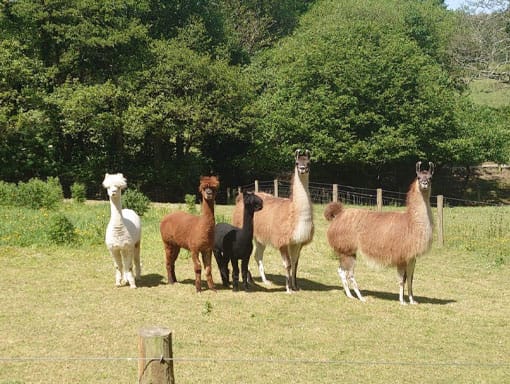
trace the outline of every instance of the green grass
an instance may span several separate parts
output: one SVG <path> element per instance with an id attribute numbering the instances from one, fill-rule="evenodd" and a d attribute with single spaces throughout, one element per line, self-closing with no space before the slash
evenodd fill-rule
<path id="1" fill-rule="evenodd" d="M 510 102 L 510 88 L 509 84 L 495 80 L 487 79 L 482 79 L 480 80 L 472 81 L 469 87 L 471 100 L 477 104 L 490 106 L 496 108 L 508 106 Z"/>
<path id="2" fill-rule="evenodd" d="M 0 284 L 1 300 L 0 323 L 0 384 L 43 383 L 136 383 L 138 362 L 124 358 L 137 357 L 137 331 L 144 326 L 161 325 L 173 330 L 176 383 L 330 383 L 334 382 L 391 383 L 425 382 L 430 383 L 504 383 L 510 374 L 510 207 L 468 208 L 445 208 L 445 246 L 441 248 L 435 242 L 430 253 L 417 261 L 414 290 L 419 306 L 401 306 L 398 302 L 398 286 L 395 270 L 370 267 L 361 259 L 356 269 L 358 282 L 368 302 L 349 300 L 342 291 L 336 272 L 337 264 L 324 237 L 328 225 L 322 216 L 323 206 L 315 206 L 315 240 L 303 250 L 298 275 L 301 291 L 293 295 L 286 294 L 281 259 L 273 249 L 268 248 L 264 259 L 267 274 L 274 284 L 262 287 L 253 261 L 250 266 L 258 286 L 249 294 L 222 289 L 217 268 L 212 271 L 219 292 L 214 293 L 206 289 L 200 294 L 195 293 L 191 260 L 182 250 L 176 268 L 179 284 L 167 286 L 158 224 L 162 216 L 172 210 L 187 209 L 185 205 L 155 205 L 143 216 L 142 279 L 138 289 L 115 288 L 113 265 L 102 239 L 109 213 L 108 203 L 86 204 L 66 203 L 60 209 L 72 220 L 77 232 L 77 244 L 73 246 L 54 246 L 45 237 L 45 216 L 54 212 L 22 210 L 0 207 Z M 232 206 L 216 206 L 217 217 L 231 218 Z"/>

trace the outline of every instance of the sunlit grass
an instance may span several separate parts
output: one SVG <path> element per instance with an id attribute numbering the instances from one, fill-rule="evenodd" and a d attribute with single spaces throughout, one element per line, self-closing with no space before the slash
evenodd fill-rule
<path id="1" fill-rule="evenodd" d="M 137 382 L 137 361 L 126 359 L 137 356 L 137 332 L 142 326 L 161 325 L 173 329 L 176 383 L 246 383 L 417 382 L 451 383 L 456 382 L 504 382 L 510 374 L 510 332 L 508 320 L 510 313 L 510 207 L 464 208 L 445 208 L 445 246 L 441 248 L 436 241 L 430 253 L 418 260 L 415 277 L 415 294 L 420 306 L 401 306 L 398 302 L 398 286 L 395 270 L 370 267 L 361 259 L 356 269 L 358 283 L 368 302 L 364 304 L 344 296 L 336 271 L 337 263 L 326 241 L 327 222 L 322 218 L 323 206 L 314 206 L 316 231 L 314 241 L 303 249 L 298 275 L 301 291 L 293 295 L 286 294 L 282 263 L 275 250 L 268 248 L 264 259 L 267 274 L 273 285 L 262 286 L 254 262 L 249 265 L 257 284 L 249 294 L 219 287 L 217 294 L 206 289 L 199 295 L 195 294 L 192 262 L 182 251 L 175 268 L 179 284 L 167 286 L 162 244 L 159 235 L 159 221 L 164 214 L 177 209 L 186 210 L 186 205 L 155 204 L 143 217 L 142 276 L 138 289 L 115 288 L 113 264 L 103 243 L 104 231 L 110 214 L 107 201 L 83 204 L 67 203 L 59 209 L 72 220 L 78 234 L 77 242 L 66 247 L 47 243 L 44 225 L 48 212 L 0 208 L 0 262 L 1 266 L 0 358 L 35 358 L 29 361 L 0 360 L 0 383 L 104 383 Z M 216 206 L 216 214 L 228 220 L 231 216 L 232 206 Z M 212 274 L 217 284 L 221 281 L 215 267 Z M 86 360 L 94 356 L 104 360 Z"/>

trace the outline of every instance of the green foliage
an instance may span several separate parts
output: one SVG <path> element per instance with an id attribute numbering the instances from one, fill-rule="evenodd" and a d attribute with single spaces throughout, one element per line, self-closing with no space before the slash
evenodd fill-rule
<path id="1" fill-rule="evenodd" d="M 18 183 L 15 202 L 19 206 L 25 206 L 34 209 L 44 208 L 51 209 L 55 209 L 63 200 L 63 194 L 62 187 L 58 178 L 54 177 L 49 177 L 46 182 L 36 178 L 31 179 L 27 182 L 22 182 Z"/>
<path id="2" fill-rule="evenodd" d="M 71 195 L 73 200 L 78 203 L 82 203 L 85 202 L 86 198 L 86 189 L 84 184 L 76 182 L 71 185 Z"/>
<path id="3" fill-rule="evenodd" d="M 67 245 L 71 244 L 75 241 L 76 237 L 75 227 L 69 218 L 65 215 L 61 213 L 57 213 L 57 214 L 50 216 L 47 227 L 48 237 L 51 242 L 58 245 L 67 244 Z"/>
<path id="4" fill-rule="evenodd" d="M 108 2 L 50 0 L 42 2 L 23 0 L 4 2 L 0 7 L 0 179 L 17 181 L 58 175 L 66 190 L 76 179 L 84 183 L 88 191 L 95 191 L 105 169 L 122 169 L 139 187 L 156 193 L 159 199 L 174 200 L 195 188 L 193 180 L 205 172 L 217 172 L 226 183 L 241 183 L 254 177 L 271 176 L 289 168 L 289 156 L 297 147 L 312 149 L 314 160 L 331 169 L 342 167 L 384 170 L 412 163 L 419 157 L 433 160 L 440 165 L 509 157 L 509 139 L 500 114 L 484 111 L 481 118 L 463 111 L 464 101 L 458 99 L 460 72 L 454 52 L 476 52 L 476 45 L 457 40 L 470 35 L 471 21 L 489 22 L 488 26 L 501 26 L 508 16 L 498 13 L 496 25 L 487 18 L 458 17 L 446 10 L 441 1 L 353 0 L 267 0 L 175 1 L 123 0 Z M 505 43 L 500 34 L 485 28 L 483 36 Z M 505 48 L 487 62 L 493 68 L 504 55 Z M 478 128 L 491 123 L 490 133 L 482 134 Z M 495 151 L 488 148 L 491 142 L 499 146 Z"/>
<path id="5" fill-rule="evenodd" d="M 143 216 L 150 206 L 150 201 L 148 197 L 143 194 L 143 193 L 136 189 L 128 189 L 122 196 L 123 207 L 134 210 L 139 216 Z"/>
<path id="6" fill-rule="evenodd" d="M 450 84 L 448 74 L 411 38 L 405 35 L 408 30 L 401 11 L 412 11 L 412 7 L 400 8 L 391 2 L 363 1 L 322 1 L 303 18 L 303 27 L 273 51 L 267 53 L 256 68 L 261 71 L 270 69 L 264 77 L 266 90 L 257 102 L 261 117 L 257 128 L 256 145 L 267 148 L 267 143 L 272 143 L 275 149 L 268 154 L 268 161 L 278 164 L 297 148 L 312 148 L 315 160 L 325 163 L 350 163 L 380 166 L 420 158 L 429 158 L 438 162 L 447 161 L 449 155 L 438 145 L 457 136 L 457 128 L 453 119 L 455 93 Z M 253 161 L 261 168 L 269 165 Z"/>
<path id="7" fill-rule="evenodd" d="M 13 183 L 7 183 L 3 181 L 0 180 L 0 205 L 10 206 L 15 204 L 17 193 L 16 185 Z"/>
<path id="8" fill-rule="evenodd" d="M 190 213 L 195 214 L 197 213 L 196 202 L 196 196 L 191 194 L 186 194 L 185 197 L 186 210 Z"/>

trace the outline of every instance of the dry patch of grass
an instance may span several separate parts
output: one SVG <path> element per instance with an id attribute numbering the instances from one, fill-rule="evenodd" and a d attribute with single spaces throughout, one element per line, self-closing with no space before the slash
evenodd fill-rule
<path id="1" fill-rule="evenodd" d="M 137 332 L 143 326 L 162 325 L 173 330 L 176 383 L 272 382 L 313 383 L 348 382 L 436 382 L 504 382 L 510 374 L 510 332 L 508 320 L 510 314 L 509 241 L 510 212 L 508 208 L 454 208 L 445 210 L 446 247 L 440 248 L 435 243 L 431 252 L 418 261 L 415 276 L 415 292 L 419 306 L 401 306 L 398 302 L 398 286 L 395 270 L 369 267 L 362 259 L 357 263 L 357 280 L 368 302 L 364 304 L 346 297 L 336 274 L 337 263 L 328 247 L 325 235 L 327 224 L 322 217 L 323 206 L 315 206 L 316 235 L 313 242 L 303 250 L 298 275 L 301 291 L 293 295 L 286 294 L 283 270 L 279 254 L 268 248 L 264 259 L 267 274 L 273 283 L 268 286 L 261 285 L 254 262 L 249 266 L 258 284 L 251 293 L 235 292 L 221 288 L 217 267 L 213 272 L 219 291 L 196 294 L 193 283 L 194 275 L 190 258 L 182 250 L 176 265 L 179 284 L 167 286 L 158 223 L 163 214 L 185 206 L 165 205 L 154 207 L 143 217 L 142 279 L 137 290 L 114 287 L 113 264 L 103 243 L 90 241 L 85 245 L 64 247 L 33 245 L 27 247 L 0 245 L 1 279 L 0 356 L 0 383 L 104 383 L 137 382 L 137 361 L 123 358 L 137 357 Z M 95 215 L 103 217 L 108 208 L 107 203 L 67 210 L 74 222 L 87 226 Z M 232 206 L 217 206 L 216 213 L 227 219 L 231 218 Z"/>

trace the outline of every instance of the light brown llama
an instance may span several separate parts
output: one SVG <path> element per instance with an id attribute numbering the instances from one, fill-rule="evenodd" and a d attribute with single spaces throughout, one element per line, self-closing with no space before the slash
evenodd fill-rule
<path id="1" fill-rule="evenodd" d="M 349 280 L 359 300 L 365 301 L 360 292 L 354 276 L 354 270 L 357 253 L 385 266 L 396 266 L 400 280 L 399 300 L 401 304 L 406 304 L 404 298 L 404 287 L 407 280 L 408 297 L 411 304 L 416 304 L 412 288 L 416 258 L 429 250 L 431 246 L 433 225 L 430 203 L 431 183 L 434 167 L 430 161 L 428 170 L 421 170 L 421 162 L 416 162 L 416 179 L 411 183 L 407 196 L 405 212 L 379 212 L 352 208 L 346 209 L 339 203 L 329 203 L 325 210 L 324 217 L 331 223 L 327 232 L 327 236 L 329 243 L 339 257 L 340 264 L 338 271 L 344 289 L 348 297 L 353 298 L 348 285 Z"/>
<path id="2" fill-rule="evenodd" d="M 269 244 L 280 251 L 286 274 L 286 289 L 289 294 L 298 290 L 297 279 L 296 280 L 298 263 L 302 247 L 312 241 L 314 231 L 312 205 L 310 199 L 308 187 L 309 183 L 309 174 L 310 152 L 297 150 L 295 154 L 295 166 L 291 189 L 291 198 L 278 198 L 266 193 L 256 193 L 263 201 L 264 209 L 254 213 L 254 221 L 255 259 L 258 265 L 261 278 L 264 283 L 269 284 L 264 272 L 263 259 L 264 248 Z M 243 219 L 243 198 L 238 196 L 233 215 L 233 225 L 241 227 Z"/>
<path id="3" fill-rule="evenodd" d="M 211 267 L 211 262 L 212 250 L 214 246 L 214 229 L 215 225 L 214 208 L 215 197 L 219 186 L 219 180 L 214 176 L 200 178 L 199 191 L 202 197 L 201 212 L 200 216 L 180 211 L 166 215 L 161 221 L 160 226 L 160 231 L 165 250 L 165 257 L 168 280 L 169 285 L 177 281 L 175 273 L 175 263 L 181 247 L 190 250 L 194 267 L 195 275 L 195 285 L 197 293 L 201 291 L 201 265 L 198 253 L 202 253 L 202 260 L 209 289 L 215 290 L 215 286 L 212 278 Z"/>

